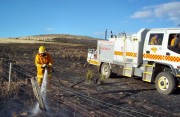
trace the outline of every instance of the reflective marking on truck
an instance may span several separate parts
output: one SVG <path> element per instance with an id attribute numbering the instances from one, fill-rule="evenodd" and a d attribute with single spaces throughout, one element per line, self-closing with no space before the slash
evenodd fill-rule
<path id="1" fill-rule="evenodd" d="M 146 58 L 156 60 L 163 60 L 164 58 L 164 56 L 163 55 L 151 54 L 143 54 L 143 58 Z"/>
<path id="2" fill-rule="evenodd" d="M 137 57 L 137 53 L 131 52 L 126 52 L 126 56 Z"/>
<path id="3" fill-rule="evenodd" d="M 165 56 L 165 60 L 175 62 L 180 62 L 180 57 L 176 56 Z"/>
<path id="4" fill-rule="evenodd" d="M 126 52 L 126 56 L 135 57 L 137 57 L 137 53 L 131 52 Z M 116 55 L 123 56 L 123 52 L 119 51 L 114 51 L 114 55 Z"/>
<path id="5" fill-rule="evenodd" d="M 116 55 L 123 56 L 123 52 L 119 51 L 114 51 L 114 55 Z"/>
<path id="6" fill-rule="evenodd" d="M 157 60 L 164 60 L 174 62 L 180 62 L 180 57 L 176 56 L 167 56 L 155 54 L 145 54 L 147 53 L 143 54 L 143 58 Z"/>
<path id="7" fill-rule="evenodd" d="M 99 66 L 100 64 L 101 63 L 97 60 L 91 60 L 93 59 L 87 61 L 90 62 L 88 63 Z"/>

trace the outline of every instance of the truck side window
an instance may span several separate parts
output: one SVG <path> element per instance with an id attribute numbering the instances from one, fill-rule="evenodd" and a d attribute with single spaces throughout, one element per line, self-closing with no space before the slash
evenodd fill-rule
<path id="1" fill-rule="evenodd" d="M 173 46 L 171 47 L 179 48 L 179 41 L 180 43 L 179 35 L 177 34 L 170 34 L 169 37 L 168 45 Z"/>
<path id="2" fill-rule="evenodd" d="M 173 34 L 169 34 L 168 42 L 168 46 L 172 46 L 173 40 Z"/>
<path id="3" fill-rule="evenodd" d="M 168 43 L 168 49 L 172 51 L 180 54 L 180 43 L 179 34 L 171 33 L 173 34 L 169 34 Z"/>
<path id="4" fill-rule="evenodd" d="M 149 45 L 162 45 L 163 38 L 164 34 L 162 33 L 152 33 L 151 35 L 150 33 L 149 41 Z"/>

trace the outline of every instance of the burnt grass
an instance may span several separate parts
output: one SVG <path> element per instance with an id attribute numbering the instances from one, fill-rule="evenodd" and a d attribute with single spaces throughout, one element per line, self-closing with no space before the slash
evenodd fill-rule
<path id="1" fill-rule="evenodd" d="M 113 78 L 105 79 L 102 85 L 97 85 L 96 81 L 100 76 L 98 72 L 98 67 L 90 65 L 86 62 L 87 52 L 88 48 L 96 48 L 96 44 L 87 42 L 86 44 L 84 40 L 82 44 L 70 43 L 50 43 L 46 44 L 42 43 L 34 44 L 0 44 L 0 86 L 0 116 L 5 117 L 10 117 L 33 116 L 31 111 L 36 103 L 37 102 L 32 89 L 31 85 L 30 78 L 35 76 L 36 72 L 36 68 L 34 64 L 34 59 L 40 45 L 44 45 L 52 56 L 54 63 L 53 70 L 54 68 L 52 86 L 53 91 L 48 92 L 49 102 L 52 107 L 56 108 L 55 112 L 59 110 L 64 106 L 72 112 L 77 108 L 76 113 L 80 116 L 123 116 L 121 117 L 135 116 L 140 117 L 140 116 L 169 117 L 176 117 L 180 116 L 180 89 L 176 89 L 171 95 L 165 95 L 158 93 L 155 88 L 154 84 L 148 83 L 141 81 L 141 78 L 128 78 L 121 76 L 114 75 Z M 73 94 L 60 88 L 59 86 L 63 86 L 75 92 L 100 100 L 104 102 L 103 104 L 99 104 L 95 101 L 90 102 L 78 95 Z M 7 81 L 8 75 L 4 74 L 9 70 L 8 66 L 10 61 L 13 63 L 14 71 L 12 70 L 13 73 L 11 86 L 10 91 L 7 91 L 8 79 Z M 86 74 L 89 69 L 93 72 L 93 78 L 91 82 L 86 81 Z M 63 116 L 59 114 L 54 115 L 54 111 L 48 115 L 51 116 Z M 112 104 L 104 107 L 105 103 Z M 85 114 L 81 111 L 78 111 L 78 107 L 80 110 L 84 110 Z M 37 116 L 44 116 L 40 112 Z M 67 116 L 73 116 L 70 112 Z M 57 107 L 57 103 L 62 106 Z"/>

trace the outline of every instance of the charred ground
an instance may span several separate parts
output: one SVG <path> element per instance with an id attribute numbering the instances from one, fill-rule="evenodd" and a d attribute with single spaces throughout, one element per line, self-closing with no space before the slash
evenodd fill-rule
<path id="1" fill-rule="evenodd" d="M 52 111 L 46 115 L 40 113 L 34 116 L 63 116 L 62 112 L 68 116 L 74 116 L 71 112 L 77 116 L 120 116 L 124 117 L 133 116 L 158 116 L 165 116 L 169 117 L 174 116 L 180 116 L 180 99 L 180 89 L 177 89 L 173 94 L 169 95 L 163 95 L 158 93 L 155 88 L 154 84 L 147 83 L 143 82 L 140 78 L 127 78 L 120 76 L 116 76 L 109 79 L 105 79 L 103 85 L 97 85 L 94 80 L 99 78 L 98 69 L 97 67 L 89 65 L 86 61 L 87 52 L 88 48 L 96 48 L 96 44 L 91 42 L 87 42 L 83 41 L 76 42 L 73 39 L 73 42 L 64 43 L 60 42 L 44 43 L 20 44 L 21 43 L 13 44 L 0 44 L 0 56 L 1 60 L 0 73 L 1 88 L 0 89 L 0 116 L 4 116 L 8 117 L 15 116 L 33 116 L 31 111 L 34 107 L 36 101 L 31 85 L 30 78 L 36 75 L 36 68 L 34 64 L 34 59 L 37 52 L 39 46 L 42 45 L 46 46 L 54 61 L 54 67 L 53 78 L 52 85 L 53 83 L 52 91 L 48 93 L 49 104 L 52 109 Z M 8 77 L 9 63 L 12 62 L 13 66 L 12 73 L 12 79 L 10 91 L 7 91 L 8 81 Z M 86 82 L 86 74 L 89 69 L 93 72 L 93 82 Z"/>

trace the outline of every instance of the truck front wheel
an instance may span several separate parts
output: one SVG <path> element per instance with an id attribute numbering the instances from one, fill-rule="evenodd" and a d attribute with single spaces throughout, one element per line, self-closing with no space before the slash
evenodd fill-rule
<path id="1" fill-rule="evenodd" d="M 112 73 L 112 69 L 111 71 L 109 64 L 105 63 L 103 63 L 101 67 L 101 75 L 104 75 L 105 78 L 107 78 L 111 77 Z"/>
<path id="2" fill-rule="evenodd" d="M 162 72 L 158 74 L 156 78 L 155 83 L 156 89 L 157 89 L 159 93 L 165 94 L 169 94 L 173 92 L 175 88 L 175 79 L 171 73 L 169 72 Z"/>

